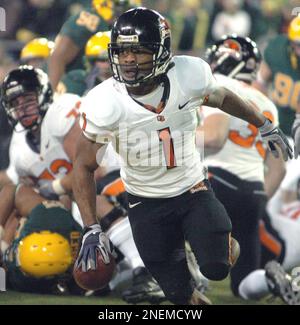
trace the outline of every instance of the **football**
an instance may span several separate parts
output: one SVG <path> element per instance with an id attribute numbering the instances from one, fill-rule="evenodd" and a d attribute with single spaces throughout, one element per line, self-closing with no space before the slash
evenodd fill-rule
<path id="1" fill-rule="evenodd" d="M 95 270 L 89 270 L 85 272 L 82 271 L 81 267 L 77 268 L 74 266 L 73 272 L 73 276 L 78 286 L 86 290 L 98 290 L 105 287 L 109 283 L 113 276 L 116 267 L 116 263 L 114 257 L 110 254 L 110 264 L 105 264 L 99 254 L 97 254 L 97 266 Z"/>

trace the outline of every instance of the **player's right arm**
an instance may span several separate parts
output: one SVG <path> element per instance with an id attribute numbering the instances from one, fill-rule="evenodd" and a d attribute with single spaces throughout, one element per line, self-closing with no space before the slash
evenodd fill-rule
<path id="1" fill-rule="evenodd" d="M 97 223 L 96 218 L 96 194 L 94 178 L 94 172 L 98 166 L 96 159 L 97 151 L 104 145 L 99 143 L 94 142 L 86 137 L 82 133 L 78 140 L 77 148 L 74 161 L 73 168 L 73 172 L 75 176 L 73 179 L 73 192 L 80 211 L 85 226 L 89 226 L 93 224 Z"/>
<path id="2" fill-rule="evenodd" d="M 48 72 L 51 85 L 54 90 L 57 86 L 66 69 L 66 66 L 74 60 L 80 51 L 80 49 L 73 40 L 69 37 L 65 35 L 60 35 L 56 40 L 55 48 L 53 52 L 49 58 L 48 67 L 49 67 Z"/>
<path id="3" fill-rule="evenodd" d="M 99 29 L 100 19 L 90 8 L 82 11 L 78 14 L 70 17 L 64 24 L 61 29 L 58 36 L 55 41 L 55 47 L 49 59 L 49 79 L 54 90 L 57 86 L 66 69 L 67 65 L 73 61 L 84 47 L 89 38 Z"/>
<path id="4" fill-rule="evenodd" d="M 94 142 L 86 137 L 83 133 L 78 140 L 77 150 L 74 163 L 73 192 L 80 211 L 84 226 L 85 226 L 80 249 L 76 262 L 76 267 L 81 268 L 84 272 L 90 269 L 96 269 L 97 265 L 97 252 L 101 255 L 103 262 L 107 264 L 110 263 L 110 254 L 113 254 L 113 247 L 98 223 L 96 219 L 96 193 L 94 177 L 94 172 L 98 166 L 96 156 L 98 152 L 105 145 Z"/>

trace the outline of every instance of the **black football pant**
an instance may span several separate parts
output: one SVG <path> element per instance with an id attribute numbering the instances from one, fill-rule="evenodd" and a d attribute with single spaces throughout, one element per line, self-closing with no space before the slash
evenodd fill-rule
<path id="1" fill-rule="evenodd" d="M 134 239 L 138 250 L 145 265 L 152 275 L 158 282 L 168 299 L 175 304 L 186 304 L 190 298 L 194 289 L 185 256 L 184 241 L 188 240 L 195 255 L 201 271 L 207 278 L 214 280 L 221 280 L 227 276 L 231 266 L 231 258 L 229 250 L 231 223 L 224 207 L 216 198 L 208 181 L 202 181 L 193 194 L 189 191 L 176 197 L 170 198 L 146 198 L 128 194 L 129 207 L 128 211 Z"/>
<path id="2" fill-rule="evenodd" d="M 243 278 L 256 269 L 260 268 L 260 262 L 261 252 L 259 234 L 259 221 L 265 209 L 267 198 L 263 187 L 263 183 L 259 182 L 251 182 L 243 180 L 232 174 L 220 168 L 209 168 L 210 181 L 216 196 L 224 205 L 232 223 L 232 236 L 240 243 L 240 256 L 235 266 L 231 271 L 231 288 L 234 295 L 238 295 L 238 287 Z"/>

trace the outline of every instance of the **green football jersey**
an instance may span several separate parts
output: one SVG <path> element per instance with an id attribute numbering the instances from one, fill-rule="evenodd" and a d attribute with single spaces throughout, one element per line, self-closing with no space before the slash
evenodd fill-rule
<path id="1" fill-rule="evenodd" d="M 288 38 L 284 35 L 280 35 L 271 40 L 264 53 L 264 58 L 272 72 L 272 98 L 278 109 L 280 128 L 289 136 L 291 132 L 291 128 L 295 115 L 296 107 L 300 105 L 300 71 L 299 58 L 298 61 L 298 68 L 296 69 L 292 67 L 291 60 L 291 51 Z"/>
<path id="2" fill-rule="evenodd" d="M 94 70 L 90 71 L 78 69 L 70 71 L 63 76 L 57 87 L 57 92 L 60 94 L 67 93 L 71 93 L 79 95 L 77 96 L 82 96 L 86 94 L 90 90 L 101 82 L 97 74 L 93 73 Z"/>
<path id="3" fill-rule="evenodd" d="M 61 207 L 53 206 L 53 203 L 46 203 L 44 204 L 40 204 L 33 209 L 24 224 L 19 229 L 15 239 L 9 248 L 5 251 L 4 262 L 7 269 L 9 287 L 13 288 L 14 290 L 21 291 L 41 293 L 52 293 L 55 288 L 55 285 L 61 280 L 70 281 L 71 276 L 67 274 L 42 278 L 37 278 L 24 274 L 19 267 L 18 256 L 18 247 L 21 240 L 27 236 L 34 232 L 47 231 L 59 233 L 69 241 L 71 247 L 73 260 L 74 259 L 78 250 L 82 229 L 80 225 L 75 221 L 70 213 Z"/>
<path id="4" fill-rule="evenodd" d="M 84 54 L 85 45 L 91 36 L 100 31 L 106 31 L 110 29 L 108 23 L 101 17 L 98 14 L 93 8 L 86 8 L 78 14 L 70 17 L 63 25 L 60 31 L 59 35 L 68 36 L 80 49 L 80 51 L 74 60 L 66 67 L 66 71 L 77 69 L 84 69 L 82 58 Z"/>

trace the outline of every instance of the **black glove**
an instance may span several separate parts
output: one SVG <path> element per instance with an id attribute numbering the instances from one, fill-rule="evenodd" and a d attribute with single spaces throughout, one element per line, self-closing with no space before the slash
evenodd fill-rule
<path id="1" fill-rule="evenodd" d="M 84 229 L 80 250 L 74 267 L 81 267 L 83 272 L 90 270 L 88 269 L 95 270 L 97 267 L 97 252 L 100 254 L 102 259 L 105 264 L 110 264 L 110 258 L 109 254 L 115 257 L 116 255 L 112 244 L 106 235 L 102 230 L 99 224 L 94 224 Z"/>
<path id="2" fill-rule="evenodd" d="M 294 153 L 296 159 L 300 153 L 300 113 L 297 113 L 294 121 L 292 127 L 292 135 L 294 142 Z"/>
<path id="3" fill-rule="evenodd" d="M 260 132 L 262 139 L 269 147 L 271 151 L 275 158 L 279 158 L 278 146 L 281 151 L 283 156 L 283 158 L 286 162 L 289 158 L 292 159 L 293 157 L 293 152 L 292 148 L 289 143 L 287 138 L 284 134 L 278 127 L 274 126 L 272 122 L 268 119 L 267 118 L 264 124 L 264 125 L 258 128 Z"/>

